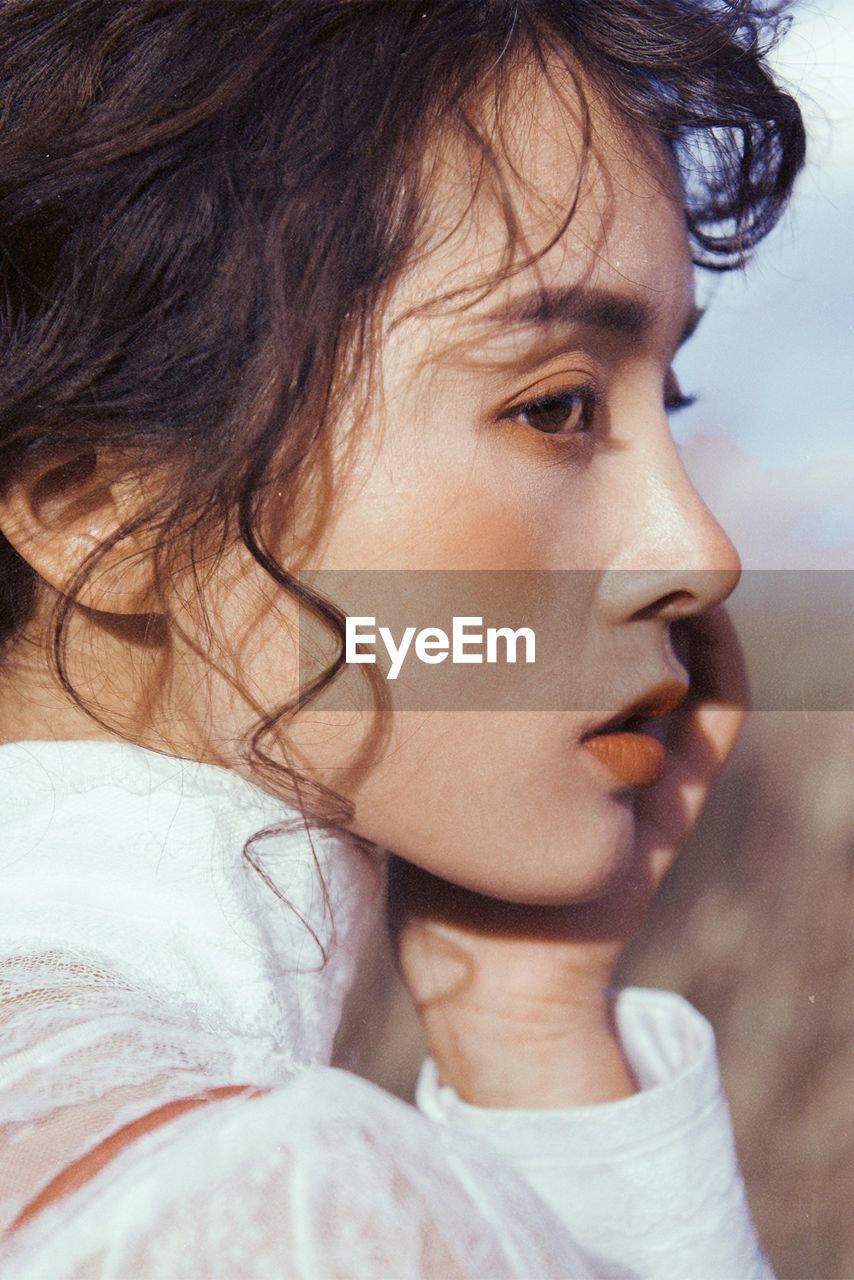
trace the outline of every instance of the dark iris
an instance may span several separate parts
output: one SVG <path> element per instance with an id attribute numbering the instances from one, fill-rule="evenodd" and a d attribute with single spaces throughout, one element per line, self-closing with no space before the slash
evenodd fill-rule
<path id="1" fill-rule="evenodd" d="M 534 428 L 545 433 L 556 434 L 579 427 L 588 428 L 592 417 L 593 403 L 591 399 L 586 399 L 575 391 L 548 395 L 527 403 L 519 412 Z"/>

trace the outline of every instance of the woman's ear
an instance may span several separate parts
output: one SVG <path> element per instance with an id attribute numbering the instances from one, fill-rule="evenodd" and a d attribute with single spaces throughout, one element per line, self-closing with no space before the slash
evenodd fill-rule
<path id="1" fill-rule="evenodd" d="M 144 510 L 144 492 L 139 477 L 129 472 L 127 459 L 108 458 L 92 448 L 84 448 L 40 461 L 0 491 L 0 529 L 14 548 L 46 584 L 65 595 L 85 561 L 124 525 Z M 103 555 L 74 597 L 82 606 L 102 612 L 125 614 L 154 613 L 152 555 L 140 535 L 129 535 Z"/>

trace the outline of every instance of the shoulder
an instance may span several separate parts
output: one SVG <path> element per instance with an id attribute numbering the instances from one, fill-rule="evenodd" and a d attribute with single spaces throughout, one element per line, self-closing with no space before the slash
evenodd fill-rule
<path id="1" fill-rule="evenodd" d="M 503 1280 L 559 1280 L 575 1262 L 575 1249 L 551 1211 L 499 1158 L 463 1141 L 457 1143 L 410 1105 L 338 1068 L 307 1068 L 286 1083 L 263 1093 L 218 1098 L 139 1136 L 65 1201 L 52 1206 L 21 1233 L 19 1257 L 33 1261 L 20 1275 L 73 1276 L 101 1266 L 107 1254 L 121 1263 L 115 1274 L 188 1274 L 224 1275 L 367 1280 L 393 1275 L 420 1280 Z"/>

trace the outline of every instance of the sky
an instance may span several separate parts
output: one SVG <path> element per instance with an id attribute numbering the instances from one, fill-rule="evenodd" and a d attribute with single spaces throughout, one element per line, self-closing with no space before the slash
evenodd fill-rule
<path id="1" fill-rule="evenodd" d="M 698 274 L 698 298 L 710 306 L 697 334 L 675 365 L 684 391 L 699 396 L 697 405 L 673 418 L 673 428 L 690 474 L 739 547 L 746 568 L 854 568 L 854 0 L 826 0 L 794 5 L 794 21 L 773 62 L 779 78 L 796 93 L 807 121 L 810 155 L 790 209 L 744 273 Z"/>

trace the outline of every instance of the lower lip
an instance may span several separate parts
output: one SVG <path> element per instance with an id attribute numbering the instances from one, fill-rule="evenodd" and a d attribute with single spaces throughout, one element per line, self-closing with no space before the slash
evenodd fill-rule
<path id="1" fill-rule="evenodd" d="M 581 745 L 609 768 L 616 777 L 627 786 L 648 786 L 659 780 L 663 773 L 667 762 L 667 751 L 663 744 L 648 734 L 632 732 L 617 732 L 595 735 L 582 741 Z"/>

